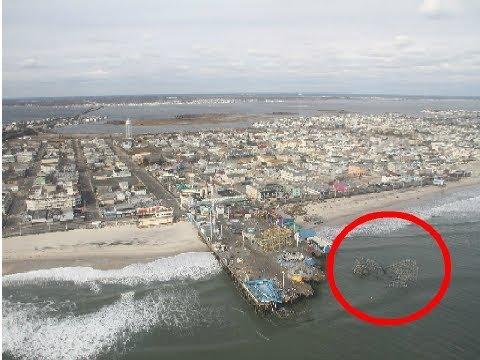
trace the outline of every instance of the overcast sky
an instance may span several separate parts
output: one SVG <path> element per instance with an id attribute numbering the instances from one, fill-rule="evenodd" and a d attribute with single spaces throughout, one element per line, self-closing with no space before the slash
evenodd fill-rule
<path id="1" fill-rule="evenodd" d="M 207 0 L 143 1 L 3 0 L 3 97 L 172 93 L 270 92 L 386 93 L 391 94 L 480 95 L 480 1 L 476 0 L 335 0 L 292 1 L 272 0 L 211 1 Z"/>

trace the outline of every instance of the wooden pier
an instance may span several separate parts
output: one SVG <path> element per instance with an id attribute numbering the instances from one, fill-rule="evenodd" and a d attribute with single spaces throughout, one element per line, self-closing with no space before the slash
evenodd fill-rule
<path id="1" fill-rule="evenodd" d="M 203 242 L 207 245 L 237 288 L 245 299 L 254 306 L 255 310 L 260 313 L 266 313 L 274 311 L 279 306 L 291 304 L 303 298 L 314 296 L 314 291 L 309 282 L 321 282 L 324 278 L 323 273 L 319 270 L 317 276 L 313 277 L 307 282 L 296 282 L 286 276 L 285 271 L 277 262 L 274 254 L 268 254 L 243 246 L 232 239 L 222 239 L 223 241 L 218 241 L 212 242 L 208 236 L 207 236 L 198 229 L 198 233 Z M 276 283 L 282 294 L 282 301 L 279 305 L 275 302 L 261 302 L 244 283 L 248 280 L 255 280 L 257 279 L 270 279 Z"/>

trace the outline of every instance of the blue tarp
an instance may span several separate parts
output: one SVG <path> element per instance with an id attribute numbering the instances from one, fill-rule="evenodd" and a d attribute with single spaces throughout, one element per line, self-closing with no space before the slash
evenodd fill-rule
<path id="1" fill-rule="evenodd" d="M 280 217 L 277 222 L 278 225 L 284 227 L 293 226 L 295 222 L 293 218 L 284 218 Z"/>
<path id="2" fill-rule="evenodd" d="M 314 266 L 319 262 L 314 258 L 310 257 L 306 257 L 304 261 L 306 265 L 313 266 Z"/>
<path id="3" fill-rule="evenodd" d="M 260 279 L 256 280 L 245 281 L 245 284 L 250 291 L 255 297 L 259 302 L 266 303 L 274 302 L 277 303 L 282 303 L 282 299 L 281 292 L 275 284 L 272 279 Z"/>
<path id="4" fill-rule="evenodd" d="M 298 232 L 300 240 L 305 240 L 308 238 L 313 237 L 316 235 L 316 231 L 313 229 L 300 229 Z"/>

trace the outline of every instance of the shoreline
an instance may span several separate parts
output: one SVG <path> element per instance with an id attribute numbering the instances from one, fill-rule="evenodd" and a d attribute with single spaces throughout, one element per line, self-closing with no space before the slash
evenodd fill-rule
<path id="1" fill-rule="evenodd" d="M 187 222 L 183 221 L 171 225 L 149 228 L 139 228 L 134 225 L 127 225 L 94 229 L 78 229 L 65 232 L 55 232 L 2 238 L 3 249 L 2 254 L 2 275 L 41 269 L 60 267 L 85 266 L 101 269 L 117 269 L 135 263 L 145 263 L 164 257 L 172 256 L 187 252 L 209 252 L 208 247 L 201 240 L 194 226 Z M 480 186 L 480 177 L 475 176 L 447 184 L 445 187 L 429 186 L 369 194 L 365 194 L 342 198 L 330 199 L 320 202 L 309 202 L 305 206 L 308 215 L 320 216 L 324 222 L 320 225 L 313 225 L 297 218 L 299 225 L 316 228 L 343 226 L 364 213 L 384 209 L 398 210 L 415 203 L 428 200 L 445 193 Z"/>
<path id="2" fill-rule="evenodd" d="M 145 263 L 164 257 L 172 256 L 187 252 L 200 252 L 209 251 L 206 245 L 200 240 L 196 231 L 192 224 L 183 221 L 170 225 L 151 228 L 138 228 L 134 225 L 128 225 L 113 227 L 106 227 L 99 229 L 78 229 L 67 232 L 57 232 L 2 238 L 2 271 L 3 275 L 34 270 L 58 267 L 75 266 L 87 266 L 102 269 L 117 269 L 135 263 Z"/>
<path id="3" fill-rule="evenodd" d="M 359 216 L 363 215 L 364 213 L 382 210 L 399 210 L 420 201 L 427 201 L 442 194 L 449 193 L 455 190 L 467 189 L 470 187 L 476 187 L 480 186 L 480 177 L 475 176 L 449 183 L 443 187 L 430 185 L 430 186 L 410 188 L 403 190 L 386 191 L 381 193 L 365 194 L 326 200 L 321 202 L 309 203 L 305 206 L 308 216 L 318 216 L 323 219 L 323 223 L 319 225 L 313 225 L 300 219 L 299 224 L 303 226 L 316 228 L 325 226 L 330 227 L 344 226 Z"/>

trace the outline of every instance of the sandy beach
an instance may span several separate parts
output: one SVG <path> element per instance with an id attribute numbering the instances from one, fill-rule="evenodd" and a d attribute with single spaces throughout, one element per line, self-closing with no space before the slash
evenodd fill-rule
<path id="1" fill-rule="evenodd" d="M 142 228 L 131 225 L 93 229 L 81 229 L 64 232 L 59 232 L 3 238 L 3 250 L 2 257 L 3 263 L 2 274 L 15 273 L 38 269 L 65 266 L 89 266 L 101 269 L 108 269 L 119 268 L 135 262 L 148 262 L 161 257 L 170 256 L 185 252 L 208 251 L 207 247 L 199 238 L 192 224 L 185 222 L 181 222 L 160 227 Z"/>
<path id="2" fill-rule="evenodd" d="M 379 193 L 359 195 L 343 198 L 330 199 L 320 202 L 309 203 L 305 207 L 308 216 L 317 216 L 321 217 L 325 225 L 333 226 L 345 224 L 364 213 L 383 209 L 398 210 L 418 200 L 427 200 L 432 197 L 437 196 L 456 189 L 480 186 L 480 178 L 476 176 L 460 180 L 457 182 L 452 182 L 443 187 L 439 186 L 431 186 L 411 188 L 403 190 L 389 191 Z M 309 224 L 303 221 L 298 216 L 297 220 L 301 225 L 308 226 Z"/>

